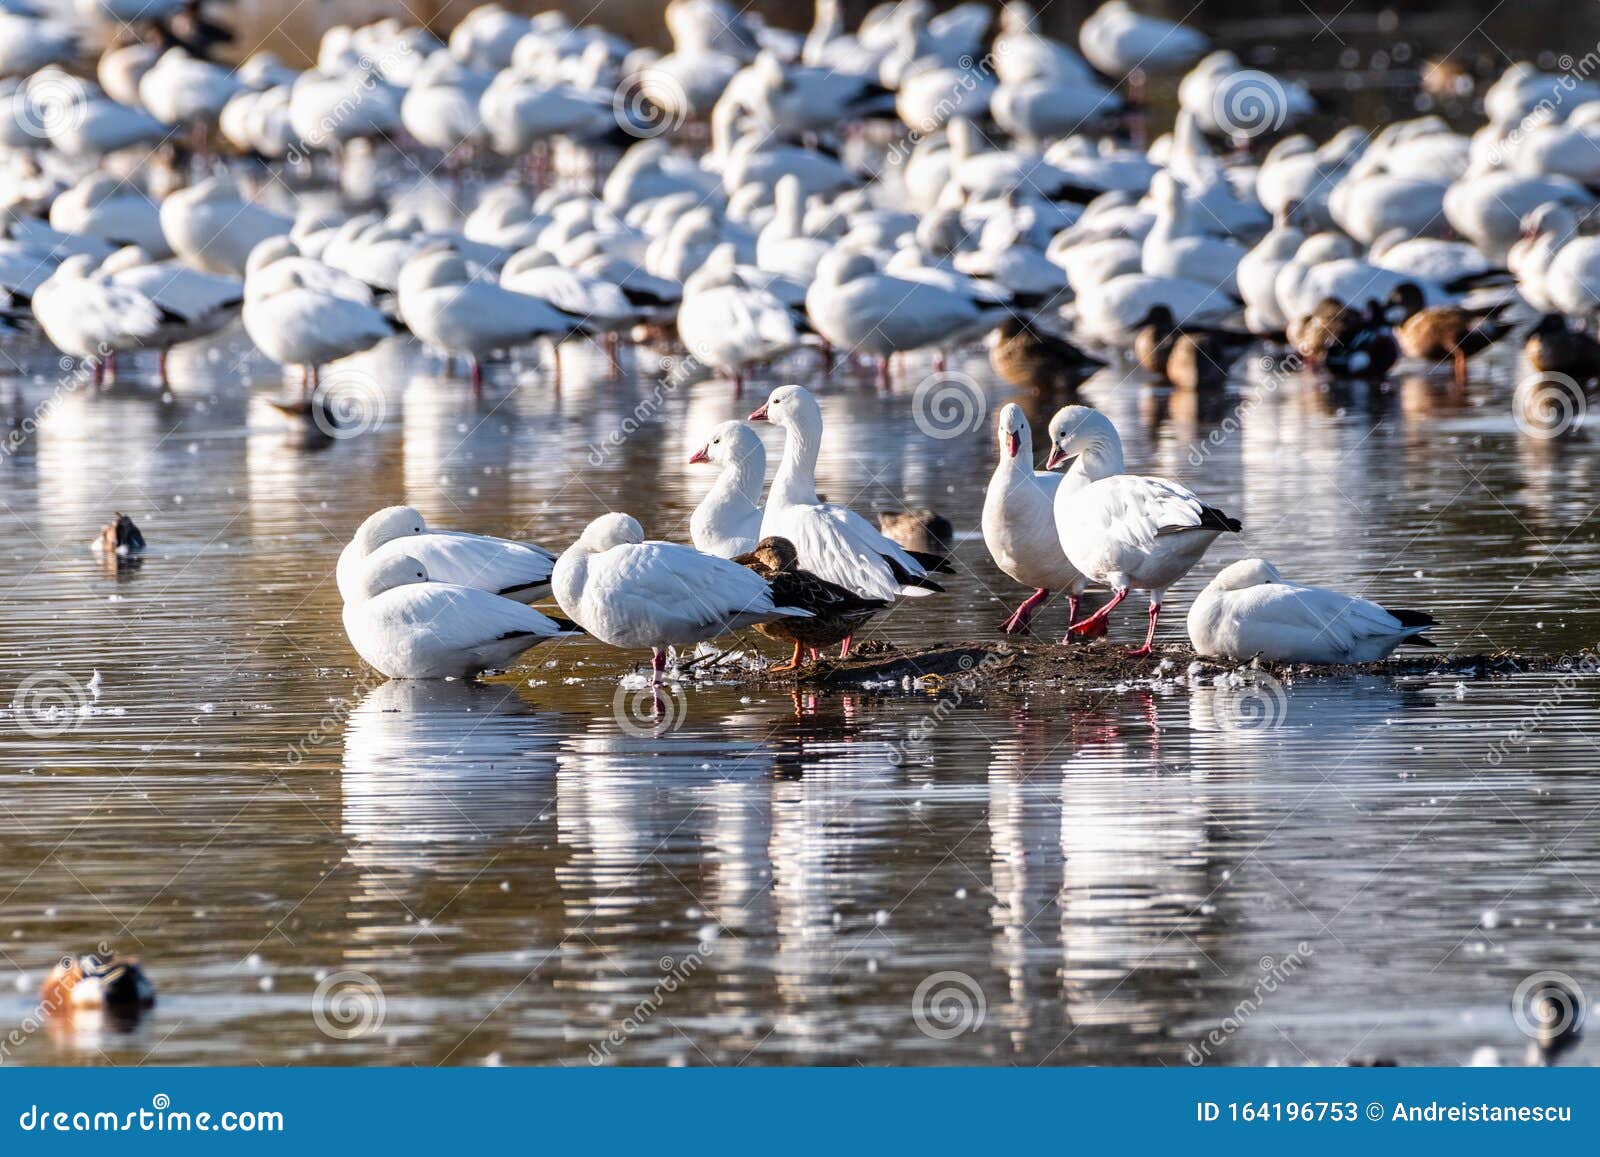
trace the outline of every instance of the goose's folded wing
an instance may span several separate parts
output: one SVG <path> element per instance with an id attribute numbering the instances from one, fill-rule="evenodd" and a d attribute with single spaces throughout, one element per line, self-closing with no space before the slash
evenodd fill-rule
<path id="1" fill-rule="evenodd" d="M 898 583 L 876 539 L 888 542 L 862 519 L 845 508 L 825 504 L 801 509 L 786 522 L 783 532 L 795 545 L 802 567 L 824 579 L 871 598 L 892 599 L 898 592 Z"/>
<path id="2" fill-rule="evenodd" d="M 1406 630 L 1399 621 L 1375 603 L 1326 589 L 1274 582 L 1238 592 L 1233 607 L 1242 652 L 1263 651 L 1283 653 L 1285 643 L 1294 643 L 1293 652 L 1303 654 L 1324 651 L 1335 657 L 1351 657 L 1361 641 L 1396 637 Z"/>
<path id="3" fill-rule="evenodd" d="M 430 578 L 500 593 L 511 594 L 548 583 L 553 569 L 553 559 L 547 554 L 530 546 L 489 537 L 458 533 L 430 533 L 396 540 L 385 547 L 416 558 L 423 564 Z"/>
<path id="4" fill-rule="evenodd" d="M 750 622 L 776 613 L 767 582 L 742 566 L 672 543 L 650 542 L 614 548 L 590 560 L 589 580 L 613 616 L 627 625 L 650 624 L 660 637 L 704 631 L 735 621 Z"/>
<path id="5" fill-rule="evenodd" d="M 174 261 L 140 266 L 117 273 L 112 280 L 115 285 L 133 289 L 154 301 L 158 307 L 189 322 L 198 321 L 228 307 L 243 302 L 243 283 L 236 278 L 187 269 Z"/>
<path id="6" fill-rule="evenodd" d="M 519 635 L 550 637 L 564 633 L 557 622 L 530 607 L 476 588 L 432 581 L 399 588 L 384 597 L 384 613 L 393 616 L 394 625 L 424 630 L 442 645 L 464 649 Z"/>
<path id="7" fill-rule="evenodd" d="M 1099 513 L 1108 534 L 1146 551 L 1153 549 L 1160 536 L 1198 528 L 1204 525 L 1206 508 L 1199 498 L 1185 488 L 1162 479 L 1128 475 L 1106 479 Z"/>

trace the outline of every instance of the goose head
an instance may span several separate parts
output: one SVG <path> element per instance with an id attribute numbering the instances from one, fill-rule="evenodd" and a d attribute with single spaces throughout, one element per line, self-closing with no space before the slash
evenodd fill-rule
<path id="1" fill-rule="evenodd" d="M 369 516 L 358 529 L 353 540 L 359 554 L 364 557 L 372 553 L 389 542 L 402 537 L 423 534 L 427 528 L 422 515 L 416 510 L 408 506 L 392 506 L 380 510 Z"/>
<path id="2" fill-rule="evenodd" d="M 411 556 L 397 555 L 372 561 L 362 575 L 361 588 L 362 598 L 370 599 L 399 587 L 429 582 L 427 572 L 423 564 Z"/>
<path id="3" fill-rule="evenodd" d="M 463 285 L 472 280 L 472 274 L 463 258 L 451 248 L 435 248 L 448 243 L 439 242 L 426 246 L 406 261 L 399 274 L 398 288 L 402 298 L 424 290 L 450 286 Z"/>
<path id="4" fill-rule="evenodd" d="M 720 467 L 743 464 L 757 454 L 764 456 L 764 445 L 755 430 L 743 421 L 731 420 L 719 424 L 713 431 L 709 439 L 689 460 L 690 464 L 708 463 Z"/>
<path id="5" fill-rule="evenodd" d="M 1113 474 L 1121 472 L 1122 458 L 1120 438 L 1113 424 L 1104 414 L 1084 405 L 1069 405 L 1058 411 L 1050 420 L 1049 429 L 1051 448 L 1045 467 L 1052 470 L 1068 466 L 1081 456 L 1090 456 L 1101 464 L 1116 467 L 1107 471 Z"/>
<path id="6" fill-rule="evenodd" d="M 638 521 L 626 513 L 614 512 L 599 516 L 587 525 L 574 544 L 574 548 L 583 553 L 602 553 L 620 545 L 636 545 L 644 542 L 644 533 Z"/>
<path id="7" fill-rule="evenodd" d="M 1020 406 L 1014 403 L 1007 403 L 1000 411 L 997 423 L 997 436 L 1002 460 L 1015 459 L 1021 454 L 1024 447 L 1030 445 L 1031 439 L 1030 425 Z"/>
<path id="8" fill-rule="evenodd" d="M 1210 589 L 1221 591 L 1241 590 L 1282 581 L 1282 575 L 1273 564 L 1261 558 L 1251 558 L 1237 561 L 1224 568 L 1214 577 L 1209 585 Z"/>
<path id="9" fill-rule="evenodd" d="M 281 234 L 262 240 L 251 250 L 246 260 L 245 270 L 246 280 L 259 273 L 268 266 L 285 258 L 299 255 L 299 247 L 291 235 Z"/>
<path id="10" fill-rule="evenodd" d="M 810 391 L 798 384 L 789 384 L 774 389 L 766 402 L 748 416 L 750 421 L 769 421 L 791 432 L 812 432 L 821 429 L 822 422 L 820 407 Z"/>

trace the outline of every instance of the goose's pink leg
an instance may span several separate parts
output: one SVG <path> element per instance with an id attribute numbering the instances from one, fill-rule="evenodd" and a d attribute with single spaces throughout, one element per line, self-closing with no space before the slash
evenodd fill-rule
<path id="1" fill-rule="evenodd" d="M 1034 591 L 1001 626 L 1002 633 L 1019 633 L 1026 629 L 1036 608 L 1049 597 L 1050 590 L 1041 588 Z M 1070 603 L 1073 614 L 1076 609 L 1077 598 L 1073 596 Z M 1069 612 L 1069 619 L 1074 615 Z"/>
<path id="2" fill-rule="evenodd" d="M 1062 642 L 1070 642 L 1073 635 L 1088 636 L 1103 632 L 1111 613 L 1127 596 L 1129 592 L 1128 588 L 1123 588 L 1115 593 L 1112 599 L 1093 614 L 1080 622 L 1069 623 L 1068 633 Z"/>
<path id="3" fill-rule="evenodd" d="M 842 642 L 839 656 L 841 659 L 848 658 L 853 638 L 853 634 L 846 636 Z"/>
<path id="4" fill-rule="evenodd" d="M 1149 620 L 1146 638 L 1142 646 L 1128 652 L 1129 657 L 1143 657 L 1150 655 L 1157 628 L 1157 623 L 1161 608 L 1161 603 L 1152 600 L 1148 613 Z"/>
<path id="5" fill-rule="evenodd" d="M 654 649 L 652 657 L 652 685 L 660 684 L 666 665 L 666 653 L 660 649 Z"/>

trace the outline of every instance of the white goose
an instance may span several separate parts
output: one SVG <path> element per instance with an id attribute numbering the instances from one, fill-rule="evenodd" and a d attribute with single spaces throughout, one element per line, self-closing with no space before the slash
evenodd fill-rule
<path id="1" fill-rule="evenodd" d="M 774 605 L 770 583 L 741 565 L 677 544 L 645 540 L 641 526 L 629 515 L 614 512 L 595 519 L 556 562 L 552 579 L 553 593 L 562 610 L 595 637 L 618 648 L 651 648 L 654 681 L 660 682 L 668 645 L 690 646 L 746 627 L 787 617 L 812 617 L 808 610 Z"/>
<path id="2" fill-rule="evenodd" d="M 377 558 L 362 572 L 356 598 L 344 604 L 343 621 L 350 642 L 364 661 L 392 679 L 469 678 L 485 670 L 503 669 L 525 650 L 547 639 L 573 633 L 553 619 L 525 605 L 470 587 L 430 580 L 428 569 L 415 559 L 400 555 Z"/>
<path id="3" fill-rule="evenodd" d="M 252 271 L 246 282 L 242 320 L 247 334 L 261 351 L 278 364 L 303 366 L 307 384 L 315 386 L 319 367 L 373 347 L 396 331 L 396 324 L 374 305 L 369 287 L 309 258 L 294 256 L 262 264 Z"/>
<path id="4" fill-rule="evenodd" d="M 31 304 L 35 316 L 49 341 L 64 353 L 94 361 L 96 382 L 100 382 L 118 351 L 136 348 L 155 334 L 162 324 L 161 310 L 143 292 L 115 284 L 95 270 L 95 258 L 80 253 L 66 259 L 34 292 Z"/>
<path id="5" fill-rule="evenodd" d="M 689 459 L 690 464 L 708 463 L 719 467 L 717 479 L 690 517 L 690 534 L 695 547 L 704 553 L 730 559 L 754 550 L 759 540 L 763 515 L 761 502 L 766 466 L 765 446 L 758 434 L 744 422 L 734 420 L 721 423 L 714 429 L 706 444 Z"/>
<path id="6" fill-rule="evenodd" d="M 290 233 L 294 223 L 292 218 L 244 201 L 236 184 L 230 178 L 216 177 L 170 194 L 161 202 L 159 220 L 168 245 L 185 263 L 205 271 L 243 276 L 251 249 L 267 238 Z"/>
<path id="7" fill-rule="evenodd" d="M 1091 580 L 1110 587 L 1113 598 L 1083 622 L 1071 624 L 1068 637 L 1096 632 L 1133 588 L 1150 592 L 1149 624 L 1144 644 L 1129 653 L 1136 657 L 1150 654 L 1164 593 L 1193 567 L 1220 533 L 1240 531 L 1240 522 L 1209 506 L 1184 487 L 1164 479 L 1124 474 L 1121 441 L 1109 419 L 1090 408 L 1074 405 L 1060 409 L 1050 422 L 1052 450 L 1046 466 L 1053 469 L 1067 463 L 1087 483 L 1075 488 L 1064 481 L 1056 496 L 1055 521 L 1063 552 L 1074 567 Z"/>
<path id="8" fill-rule="evenodd" d="M 140 340 L 139 346 L 160 349 L 159 380 L 166 383 L 167 352 L 172 346 L 216 332 L 232 320 L 243 301 L 243 286 L 237 278 L 192 270 L 175 261 L 153 261 L 141 247 L 132 244 L 111 255 L 100 266 L 99 275 L 115 287 L 142 294 L 159 309 L 163 322 L 155 333 Z"/>
<path id="9" fill-rule="evenodd" d="M 981 521 L 984 541 L 997 567 L 1010 578 L 1036 589 L 1000 627 L 1006 634 L 1024 631 L 1036 609 L 1057 589 L 1069 591 L 1069 623 L 1076 620 L 1080 596 L 1086 581 L 1065 557 L 1055 528 L 1054 503 L 1064 475 L 1033 469 L 1030 425 L 1020 407 L 1010 402 L 1001 409 L 997 425 L 999 459 L 986 491 Z"/>
<path id="10" fill-rule="evenodd" d="M 56 197 L 50 208 L 50 225 L 61 232 L 97 236 L 119 246 L 136 245 L 155 258 L 172 256 L 161 227 L 158 206 L 129 182 L 105 175 L 91 175 Z"/>
<path id="11" fill-rule="evenodd" d="M 929 579 L 927 566 L 845 506 L 820 501 L 815 490 L 815 469 L 822 441 L 823 418 L 815 397 L 801 385 L 785 385 L 774 390 L 767 401 L 748 417 L 752 421 L 770 421 L 786 430 L 783 456 L 768 496 L 759 535 L 788 538 L 796 547 L 801 568 L 868 598 L 891 600 L 901 595 L 920 597 L 943 589 Z M 841 655 L 848 655 L 850 640 L 846 637 Z"/>
<path id="12" fill-rule="evenodd" d="M 531 603 L 548 594 L 556 554 L 533 544 L 464 532 L 429 529 L 420 513 L 408 506 L 393 506 L 376 511 L 365 520 L 339 556 L 335 579 L 346 603 L 359 598 L 366 568 L 374 561 L 408 556 L 422 563 L 432 580 L 478 589 L 521 603 Z"/>
<path id="13" fill-rule="evenodd" d="M 1122 77 L 1134 72 L 1166 72 L 1187 66 L 1205 51 L 1209 41 L 1204 35 L 1183 25 L 1140 15 L 1124 0 L 1108 0 L 1082 23 L 1079 43 L 1084 56 L 1105 76 Z"/>
<path id="14" fill-rule="evenodd" d="M 1422 633 L 1436 624 L 1432 616 L 1423 612 L 1387 609 L 1369 600 L 1287 581 L 1271 563 L 1256 557 L 1235 562 L 1221 570 L 1192 604 L 1186 621 L 1193 647 L 1203 655 L 1245 662 L 1257 656 L 1279 662 L 1334 664 L 1368 663 L 1384 659 L 1402 644 L 1433 645 Z"/>
<path id="15" fill-rule="evenodd" d="M 735 249 L 730 243 L 717 246 L 700 269 L 685 282 L 676 320 L 682 343 L 698 359 L 741 386 L 744 367 L 773 357 L 794 347 L 800 340 L 790 308 L 769 289 L 743 283 L 735 262 Z"/>
<path id="16" fill-rule="evenodd" d="M 464 355 L 469 359 L 474 387 L 482 385 L 481 360 L 492 353 L 547 337 L 555 344 L 586 328 L 583 320 L 541 300 L 507 290 L 492 281 L 475 277 L 459 254 L 447 250 L 421 253 L 406 262 L 399 275 L 398 302 L 401 316 L 417 338 L 448 355 Z M 559 374 L 559 354 L 555 364 Z"/>

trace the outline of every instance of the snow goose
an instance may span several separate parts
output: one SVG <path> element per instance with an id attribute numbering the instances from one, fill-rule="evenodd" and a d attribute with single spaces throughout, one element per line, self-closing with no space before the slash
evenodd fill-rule
<path id="1" fill-rule="evenodd" d="M 464 63 L 480 69 L 497 71 L 509 67 L 517 42 L 533 30 L 532 20 L 525 16 L 509 12 L 497 4 L 482 4 L 469 11 L 451 33 L 448 45 L 450 54 Z"/>
<path id="2" fill-rule="evenodd" d="M 1162 73 L 1187 67 L 1205 51 L 1209 41 L 1204 35 L 1183 25 L 1138 14 L 1125 0 L 1109 0 L 1084 21 L 1080 28 L 1079 43 L 1084 56 L 1104 75 L 1119 79 L 1135 72 Z"/>
<path id="3" fill-rule="evenodd" d="M 98 236 L 117 246 L 136 245 L 155 258 L 173 255 L 161 228 L 158 206 L 135 187 L 123 180 L 104 175 L 91 175 L 59 195 L 51 205 L 50 224 L 62 232 Z"/>
<path id="4" fill-rule="evenodd" d="M 817 277 L 805 295 L 806 312 L 815 330 L 836 347 L 878 357 L 880 381 L 887 379 L 889 357 L 899 352 L 934 346 L 946 347 L 985 334 L 1010 312 L 1006 305 L 986 301 L 940 284 L 888 275 L 878 269 L 870 255 L 837 248 L 821 261 Z"/>
<path id="5" fill-rule="evenodd" d="M 820 502 L 815 489 L 815 471 L 822 440 L 823 419 L 815 397 L 801 385 L 784 385 L 773 391 L 767 402 L 750 415 L 750 421 L 770 421 L 786 430 L 784 452 L 763 512 L 760 535 L 788 538 L 796 547 L 802 568 L 868 598 L 891 599 L 904 595 L 918 597 L 942 590 L 929 576 L 924 563 L 875 529 L 864 518 L 842 505 Z M 843 653 L 848 654 L 848 638 Z"/>
<path id="6" fill-rule="evenodd" d="M 730 559 L 756 549 L 763 516 L 761 500 L 766 468 L 765 446 L 758 434 L 746 423 L 732 419 L 717 426 L 705 444 L 689 460 L 690 464 L 707 463 L 719 467 L 717 479 L 690 517 L 690 535 L 695 548 L 704 553 Z"/>
<path id="7" fill-rule="evenodd" d="M 1546 277 L 1550 266 L 1561 250 L 1578 234 L 1578 219 L 1569 207 L 1556 203 L 1547 203 L 1524 217 L 1522 238 L 1507 253 L 1507 263 L 1517 279 L 1519 291 L 1534 308 L 1545 313 L 1556 312 L 1558 308 L 1546 287 Z"/>
<path id="8" fill-rule="evenodd" d="M 744 366 L 767 360 L 797 345 L 800 339 L 789 307 L 769 290 L 739 281 L 731 244 L 718 247 L 702 267 L 684 285 L 677 317 L 678 334 L 694 357 L 716 371 L 731 377 L 736 387 L 742 385 Z"/>
<path id="9" fill-rule="evenodd" d="M 1274 228 L 1241 258 L 1235 272 L 1236 288 L 1246 307 L 1246 326 L 1250 332 L 1260 335 L 1282 334 L 1290 321 L 1282 312 L 1276 289 L 1276 277 L 1294 256 L 1305 240 L 1305 234 L 1299 229 L 1286 224 Z"/>
<path id="10" fill-rule="evenodd" d="M 1277 568 L 1263 559 L 1251 558 L 1232 563 L 1219 572 L 1193 602 L 1186 619 L 1191 642 L 1201 655 L 1245 662 L 1257 656 L 1275 662 L 1330 664 L 1371 663 L 1387 658 L 1400 644 L 1433 645 L 1422 633 L 1436 624 L 1432 616 L 1418 611 L 1387 609 L 1369 600 L 1284 580 Z"/>
<path id="11" fill-rule="evenodd" d="M 78 55 L 78 32 L 67 23 L 16 14 L 10 11 L 0 11 L 0 75 L 11 76 L 29 75 L 47 65 L 71 63 Z"/>
<path id="12" fill-rule="evenodd" d="M 1033 470 L 1031 428 L 1021 408 L 1010 402 L 1001 409 L 997 424 L 999 458 L 986 490 L 981 519 L 983 538 L 995 565 L 1010 578 L 1035 590 L 1000 627 L 1006 633 L 1024 632 L 1037 608 L 1056 590 L 1067 590 L 1069 597 L 1068 622 L 1077 621 L 1080 596 L 1086 581 L 1065 557 L 1055 525 L 1054 508 L 1057 490 L 1063 481 L 1062 474 Z"/>
<path id="13" fill-rule="evenodd" d="M 1148 276 L 1181 279 L 1205 284 L 1229 296 L 1236 296 L 1236 269 L 1248 250 L 1232 240 L 1205 235 L 1195 224 L 1188 199 L 1181 185 L 1171 174 L 1163 172 L 1156 175 L 1150 193 L 1156 212 L 1155 222 L 1142 244 L 1142 270 Z"/>
<path id="14" fill-rule="evenodd" d="M 226 177 L 213 177 L 168 195 L 160 204 L 159 219 L 168 245 L 185 263 L 207 272 L 243 276 L 250 251 L 264 239 L 291 232 L 293 219 L 243 200 L 237 185 Z"/>
<path id="15" fill-rule="evenodd" d="M 588 328 L 583 319 L 536 298 L 517 293 L 474 275 L 460 255 L 448 250 L 421 253 L 408 260 L 400 272 L 397 298 L 401 317 L 419 340 L 448 355 L 462 355 L 469 359 L 474 387 L 482 385 L 481 360 L 492 353 L 546 338 L 555 345 Z M 559 352 L 555 363 L 559 374 Z"/>
<path id="16" fill-rule="evenodd" d="M 556 554 L 533 544 L 465 532 L 436 530 L 428 527 L 420 513 L 409 506 L 394 506 L 379 510 L 366 518 L 341 553 L 336 568 L 337 585 L 345 602 L 359 600 L 365 568 L 373 562 L 407 555 L 423 564 L 432 580 L 470 587 L 523 603 L 531 603 L 548 595 Z"/>
<path id="17" fill-rule="evenodd" d="M 100 382 L 116 352 L 135 348 L 155 334 L 163 322 L 160 308 L 139 290 L 116 285 L 95 270 L 95 258 L 81 254 L 68 257 L 34 292 L 31 303 L 34 315 L 49 340 L 61 351 L 77 358 L 94 360 L 96 383 Z"/>
<path id="18" fill-rule="evenodd" d="M 567 313 L 584 318 L 593 330 L 610 334 L 627 328 L 640 319 L 641 312 L 618 285 L 584 270 L 565 267 L 553 254 L 535 245 L 514 253 L 500 272 L 499 284 L 508 290 L 544 301 Z"/>
<path id="19" fill-rule="evenodd" d="M 1443 201 L 1444 214 L 1455 231 L 1491 258 L 1500 260 L 1521 234 L 1523 219 L 1544 204 L 1552 202 L 1581 211 L 1595 204 L 1595 197 L 1583 186 L 1564 177 L 1539 177 L 1507 172 L 1472 173 L 1453 183 L 1446 192 Z"/>
<path id="20" fill-rule="evenodd" d="M 96 65 L 96 80 L 111 99 L 125 105 L 138 107 L 140 103 L 138 87 L 140 80 L 158 61 L 163 51 L 158 45 L 141 41 L 135 41 L 125 45 L 109 47 L 103 52 Z"/>
<path id="21" fill-rule="evenodd" d="M 139 80 L 139 103 L 160 121 L 169 126 L 214 126 L 225 103 L 244 87 L 231 71 L 192 56 L 179 46 L 167 50 Z"/>
<path id="22" fill-rule="evenodd" d="M 243 284 L 236 278 L 192 270 L 175 261 L 154 261 L 140 246 L 123 247 L 100 265 L 99 274 L 113 286 L 141 294 L 157 307 L 163 320 L 160 329 L 138 341 L 141 348 L 159 348 L 159 382 L 167 383 L 167 352 L 171 346 L 212 334 L 231 322 L 243 300 Z"/>
<path id="23" fill-rule="evenodd" d="M 470 678 L 484 671 L 503 669 L 536 643 L 575 632 L 529 606 L 472 587 L 431 580 L 428 569 L 413 557 L 387 555 L 373 560 L 362 572 L 355 599 L 346 602 L 342 619 L 351 644 L 364 661 L 388 677 L 402 679 Z"/>
<path id="24" fill-rule="evenodd" d="M 319 367 L 371 348 L 394 333 L 397 325 L 373 304 L 370 289 L 364 284 L 308 258 L 291 257 L 257 266 L 246 280 L 242 320 L 248 336 L 265 355 L 280 364 L 303 367 L 307 384 L 315 386 Z"/>
<path id="25" fill-rule="evenodd" d="M 1245 68 L 1233 52 L 1217 50 L 1199 61 L 1180 83 L 1178 91 L 1179 104 L 1195 118 L 1201 129 L 1216 136 L 1250 138 L 1264 132 L 1273 132 L 1310 114 L 1316 108 L 1308 90 L 1301 84 Z"/>
<path id="26" fill-rule="evenodd" d="M 785 617 L 810 617 L 811 611 L 775 604 L 772 584 L 739 564 L 699 552 L 692 547 L 660 541 L 646 542 L 640 524 L 629 515 L 614 512 L 593 520 L 556 562 L 552 578 L 553 593 L 562 610 L 590 634 L 616 648 L 651 648 L 653 681 L 659 682 L 665 667 L 667 646 L 691 646 L 752 625 Z"/>
<path id="27" fill-rule="evenodd" d="M 792 643 L 794 650 L 789 662 L 769 668 L 774 672 L 796 670 L 804 648 L 814 661 L 820 648 L 843 642 L 889 602 L 863 597 L 800 568 L 795 546 L 782 537 L 762 538 L 752 550 L 733 559 L 772 583 L 773 599 L 781 605 L 800 608 L 811 612 L 810 618 L 792 617 L 755 625 L 757 632 L 769 638 Z"/>
<path id="28" fill-rule="evenodd" d="M 1000 30 L 994 41 L 994 70 L 1001 85 L 1014 85 L 1037 80 L 1054 80 L 1094 82 L 1096 75 L 1080 54 L 1065 44 L 1041 35 L 1035 28 L 1037 14 L 1032 5 L 1019 0 L 1009 0 L 1002 5 L 999 18 Z"/>
<path id="29" fill-rule="evenodd" d="M 1069 472 L 1057 492 L 1054 514 L 1061 547 L 1068 561 L 1084 576 L 1113 590 L 1112 599 L 1086 619 L 1070 625 L 1068 637 L 1095 633 L 1133 588 L 1149 592 L 1149 624 L 1144 644 L 1130 653 L 1136 657 L 1150 654 L 1165 591 L 1189 571 L 1221 533 L 1240 531 L 1241 522 L 1206 504 L 1186 488 L 1164 479 L 1124 474 L 1121 441 L 1109 419 L 1090 408 L 1073 405 L 1060 409 L 1050 422 L 1051 453 L 1046 466 L 1052 470 L 1070 462 Z"/>
<path id="30" fill-rule="evenodd" d="M 460 146 L 472 143 L 484 135 L 485 121 L 479 110 L 480 102 L 491 80 L 490 76 L 462 64 L 443 52 L 435 54 L 423 63 L 414 81 L 400 101 L 401 125 L 424 146 L 448 153 Z"/>
<path id="31" fill-rule="evenodd" d="M 779 180 L 774 190 L 774 216 L 757 237 L 756 264 L 764 269 L 787 275 L 808 285 L 815 277 L 818 264 L 829 249 L 828 241 L 807 235 L 804 229 L 804 209 L 802 191 L 798 179 L 789 174 Z"/>
<path id="32" fill-rule="evenodd" d="M 1164 305 L 1178 326 L 1208 326 L 1222 323 L 1237 306 L 1233 300 L 1207 283 L 1182 278 L 1156 277 L 1141 273 L 1116 275 L 1104 283 L 1096 296 L 1078 300 L 1078 328 L 1088 337 L 1122 346 L 1129 345 L 1155 308 Z"/>
<path id="33" fill-rule="evenodd" d="M 996 124 L 1009 134 L 1024 141 L 1036 142 L 1057 139 L 1104 123 L 1122 110 L 1122 100 L 1096 81 L 1061 78 L 1039 78 L 998 85 L 990 97 L 990 112 Z"/>
<path id="34" fill-rule="evenodd" d="M 717 103 L 727 104 L 791 135 L 835 130 L 839 125 L 872 116 L 893 113 L 893 96 L 868 75 L 800 64 L 786 64 L 765 50 L 731 80 Z"/>

